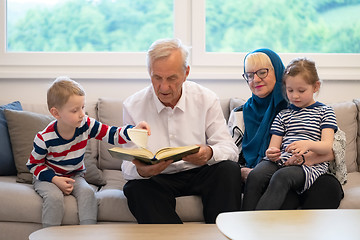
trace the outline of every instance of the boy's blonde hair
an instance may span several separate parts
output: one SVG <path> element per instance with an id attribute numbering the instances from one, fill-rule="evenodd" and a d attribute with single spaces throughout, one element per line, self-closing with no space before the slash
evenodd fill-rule
<path id="1" fill-rule="evenodd" d="M 65 76 L 57 77 L 50 87 L 47 92 L 47 103 L 49 111 L 52 107 L 60 108 L 65 105 L 70 97 L 71 96 L 75 95 L 80 96 L 85 96 L 85 92 L 81 85 L 68 77 Z"/>
<path id="2" fill-rule="evenodd" d="M 268 55 L 262 52 L 255 52 L 248 55 L 245 60 L 245 64 L 244 68 L 245 72 L 247 72 L 255 66 L 256 67 L 266 67 L 270 69 L 273 69 L 273 66 L 271 60 Z"/>

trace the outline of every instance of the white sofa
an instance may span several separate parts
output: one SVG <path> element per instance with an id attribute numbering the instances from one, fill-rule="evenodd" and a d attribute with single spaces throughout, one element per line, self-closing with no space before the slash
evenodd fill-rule
<path id="1" fill-rule="evenodd" d="M 42 200 L 35 192 L 31 184 L 22 182 L 31 180 L 31 175 L 24 165 L 32 147 L 32 141 L 37 131 L 42 130 L 50 118 L 43 115 L 49 115 L 46 105 L 41 105 L 21 103 L 23 111 L 5 111 L 17 171 L 17 175 L 0 176 L 0 239 L 6 240 L 27 239 L 30 233 L 41 228 L 41 214 Z M 107 150 L 112 146 L 92 139 L 88 147 L 86 159 L 87 173 L 86 178 L 94 187 L 99 204 L 98 215 L 98 223 L 113 223 L 136 222 L 128 208 L 126 199 L 122 191 L 125 181 L 122 176 L 121 167 L 121 161 L 112 158 Z M 339 126 L 346 134 L 347 139 L 346 156 L 346 161 L 348 172 L 348 180 L 344 187 L 345 196 L 340 205 L 340 208 L 360 209 L 360 174 L 359 170 L 360 158 L 360 100 L 332 104 L 335 110 Z M 122 126 L 122 100 L 102 98 L 96 102 L 87 104 L 87 111 L 88 115 L 110 125 Z M 184 222 L 203 222 L 202 206 L 200 198 L 196 196 L 178 197 L 176 210 Z M 79 223 L 76 202 L 74 196 L 65 196 L 66 211 L 62 224 L 66 225 Z M 230 110 L 239 105 L 239 99 L 222 99 L 221 102 L 225 118 L 229 117 Z M 8 104 L 1 101 L 0 104 Z"/>

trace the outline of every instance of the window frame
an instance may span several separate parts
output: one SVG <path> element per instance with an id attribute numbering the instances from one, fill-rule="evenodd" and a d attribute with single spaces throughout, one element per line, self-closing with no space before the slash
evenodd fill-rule
<path id="1" fill-rule="evenodd" d="M 118 79 L 139 79 L 148 78 L 146 66 L 146 52 L 140 52 L 127 53 L 117 52 L 77 53 L 53 52 L 47 53 L 41 52 L 19 53 L 10 53 L 6 52 L 6 0 L 0 0 L 0 78 L 51 78 L 64 74 L 76 78 L 82 78 L 97 79 L 101 78 Z M 243 60 L 246 53 L 210 53 L 205 51 L 206 0 L 174 0 L 174 37 L 180 38 L 186 45 L 191 46 L 190 64 L 192 69 L 189 78 L 194 79 L 202 79 L 219 80 L 223 79 L 232 80 L 240 80 L 243 69 Z M 305 56 L 311 58 L 316 62 L 320 78 L 324 80 L 360 80 L 360 54 L 320 54 L 306 53 L 302 54 L 296 53 L 279 53 L 285 65 L 294 57 Z"/>

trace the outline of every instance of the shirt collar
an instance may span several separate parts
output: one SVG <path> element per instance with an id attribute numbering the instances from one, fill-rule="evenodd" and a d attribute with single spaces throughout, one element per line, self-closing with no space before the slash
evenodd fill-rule
<path id="1" fill-rule="evenodd" d="M 325 105 L 317 101 L 316 102 L 309 106 L 305 107 L 305 109 L 313 109 L 320 106 L 321 106 Z M 299 111 L 303 109 L 304 108 L 300 108 L 294 105 L 295 104 L 290 104 L 289 109 L 296 110 L 294 111 Z"/>

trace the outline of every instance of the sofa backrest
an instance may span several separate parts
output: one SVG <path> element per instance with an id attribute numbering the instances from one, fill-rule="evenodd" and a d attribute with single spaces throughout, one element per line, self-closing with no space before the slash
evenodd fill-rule
<path id="1" fill-rule="evenodd" d="M 360 99 L 358 100 L 328 104 L 333 107 L 336 115 L 339 128 L 345 132 L 347 141 L 345 156 L 346 156 L 346 163 L 348 172 L 359 171 L 360 161 L 360 156 L 358 152 L 360 151 L 360 135 L 359 131 L 360 121 L 360 114 L 358 110 L 360 107 Z M 96 106 L 97 114 L 89 111 L 89 115 L 93 115 L 100 121 L 109 125 L 119 126 L 123 126 L 122 107 L 122 99 L 106 98 L 99 98 Z M 96 147 L 92 143 L 92 154 L 97 149 L 98 157 L 98 166 L 102 169 L 114 169 L 121 170 L 121 161 L 112 157 L 107 150 L 113 146 L 103 142 L 95 141 Z M 230 99 L 221 99 L 220 102 L 225 118 L 227 121 L 231 110 L 245 103 L 245 100 L 236 98 L 232 98 Z"/>
<path id="2" fill-rule="evenodd" d="M 358 171 L 357 150 L 358 148 L 357 146 L 358 124 L 358 111 L 355 103 L 351 101 L 346 101 L 348 102 L 343 102 L 331 104 L 328 104 L 333 107 L 337 118 L 338 127 L 345 132 L 346 136 L 346 146 L 345 155 L 346 161 L 347 171 L 350 172 Z"/>
<path id="3" fill-rule="evenodd" d="M 123 107 L 122 100 L 118 99 L 104 98 L 99 98 L 97 103 L 98 115 L 98 120 L 103 123 L 113 126 L 123 126 Z M 120 170 L 121 168 L 122 161 L 118 159 L 113 158 L 108 151 L 108 149 L 113 147 L 113 145 L 103 142 L 98 141 L 99 147 L 99 157 L 98 161 L 100 169 L 111 169 Z"/>
<path id="4" fill-rule="evenodd" d="M 359 171 L 360 161 L 360 111 L 360 99 L 356 99 L 353 101 L 349 101 L 331 104 L 328 104 L 334 108 L 337 118 L 339 128 L 343 130 L 346 134 L 347 143 L 346 150 L 346 163 L 348 172 Z M 97 102 L 87 103 L 86 110 L 88 115 L 95 118 L 104 123 L 116 126 L 122 126 L 122 100 L 118 99 L 100 98 Z M 112 147 L 112 145 L 94 140 L 90 140 L 89 153 L 92 158 L 98 159 L 98 167 L 101 169 L 121 169 L 121 162 L 117 159 L 112 158 L 108 151 L 108 149 Z M 220 101 L 223 111 L 225 119 L 227 120 L 232 109 L 245 103 L 245 101 L 241 99 L 221 99 Z M 21 103 L 24 110 L 49 115 L 46 104 L 33 104 Z"/>

